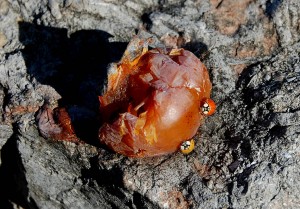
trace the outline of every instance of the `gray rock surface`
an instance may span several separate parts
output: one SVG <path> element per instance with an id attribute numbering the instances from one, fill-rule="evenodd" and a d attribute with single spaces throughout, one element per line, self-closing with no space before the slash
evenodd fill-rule
<path id="1" fill-rule="evenodd" d="M 296 0 L 283 1 L 277 0 L 214 0 L 192 1 L 170 0 L 164 1 L 124 0 L 120 1 L 104 0 L 25 0 L 0 0 L 0 155 L 0 208 L 232 208 L 300 208 L 300 69 L 300 2 Z M 187 156 L 177 153 L 167 156 L 145 159 L 132 159 L 117 155 L 97 143 L 98 96 L 102 90 L 108 65 L 119 60 L 128 42 L 140 27 L 144 27 L 170 46 L 181 46 L 195 53 L 208 67 L 213 84 L 212 97 L 218 105 L 216 114 L 206 119 L 195 138 L 197 142 L 195 151 Z M 53 141 L 40 136 L 35 119 L 36 113 L 44 103 L 67 107 L 79 138 L 88 143 L 80 144 Z"/>

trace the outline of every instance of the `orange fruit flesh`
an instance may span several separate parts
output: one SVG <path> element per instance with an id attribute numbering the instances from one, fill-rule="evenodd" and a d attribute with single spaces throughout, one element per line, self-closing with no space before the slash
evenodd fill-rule
<path id="1" fill-rule="evenodd" d="M 203 99 L 210 97 L 211 85 L 206 67 L 201 63 L 199 59 L 190 52 L 182 49 L 178 49 L 163 53 L 158 49 L 154 49 L 143 53 L 133 61 L 130 61 L 125 57 L 114 72 L 110 73 L 108 79 L 108 87 L 106 92 L 103 96 L 99 97 L 100 103 L 100 110 L 103 120 L 103 125 L 99 131 L 99 140 L 115 151 L 121 154 L 132 157 L 147 157 L 161 155 L 171 153 L 177 150 L 182 142 L 189 139 L 195 135 L 203 119 L 200 108 L 200 104 Z"/>

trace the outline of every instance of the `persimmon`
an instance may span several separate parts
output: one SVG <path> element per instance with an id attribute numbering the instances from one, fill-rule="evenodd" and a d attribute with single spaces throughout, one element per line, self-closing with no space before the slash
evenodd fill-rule
<path id="1" fill-rule="evenodd" d="M 143 40 L 137 37 L 132 40 L 119 63 L 112 66 L 109 72 L 107 88 L 103 95 L 99 96 L 100 106 L 100 113 L 104 124 L 100 127 L 99 134 L 100 141 L 116 152 L 131 157 L 148 157 L 161 155 L 171 153 L 181 149 L 183 153 L 189 153 L 194 146 L 194 140 L 191 145 L 190 139 L 195 135 L 205 116 L 212 114 L 215 109 L 215 105 L 211 99 L 209 99 L 212 86 L 207 69 L 201 61 L 192 53 L 183 49 L 174 49 L 156 48 L 148 50 L 147 44 L 150 40 Z"/>
<path id="2" fill-rule="evenodd" d="M 194 148 L 196 142 L 192 138 L 196 133 L 204 118 L 214 113 L 216 106 L 210 96 L 212 86 L 207 69 L 201 61 L 192 53 L 183 49 L 170 49 L 159 47 L 148 50 L 148 45 L 156 41 L 151 36 L 147 38 L 136 36 L 129 44 L 120 62 L 111 66 L 108 75 L 108 80 L 105 92 L 99 97 L 100 105 L 101 126 L 98 133 L 100 141 L 116 152 L 131 157 L 149 157 L 172 153 L 179 150 L 184 154 L 190 153 Z M 65 140 L 78 143 L 82 141 L 77 137 L 66 108 L 58 107 L 53 110 L 46 105 L 41 108 L 37 117 L 38 126 L 41 134 L 45 137 L 49 137 L 58 140 Z"/>

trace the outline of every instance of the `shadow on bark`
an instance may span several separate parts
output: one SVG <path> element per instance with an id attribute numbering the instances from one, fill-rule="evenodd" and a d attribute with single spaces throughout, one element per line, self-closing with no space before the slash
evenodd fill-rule
<path id="1" fill-rule="evenodd" d="M 29 192 L 27 186 L 27 181 L 25 175 L 25 169 L 22 163 L 20 154 L 18 150 L 18 146 L 17 142 L 18 138 L 17 136 L 18 132 L 17 128 L 14 128 L 14 134 L 7 140 L 6 144 L 2 147 L 1 152 L 1 161 L 2 161 L 0 169 L 0 208 L 6 209 L 10 208 L 14 208 L 16 207 L 13 203 L 18 205 L 25 209 L 29 208 L 33 209 L 38 208 L 35 202 L 32 198 L 28 198 Z"/>
<path id="2" fill-rule="evenodd" d="M 98 112 L 99 104 L 98 97 L 101 93 L 105 85 L 107 74 L 107 68 L 110 63 L 119 61 L 127 45 L 127 42 L 109 42 L 109 38 L 114 37 L 105 31 L 97 30 L 81 30 L 69 35 L 67 29 L 42 26 L 30 23 L 23 22 L 19 24 L 19 39 L 24 46 L 22 52 L 29 74 L 39 82 L 53 87 L 62 97 L 59 102 L 59 106 L 66 107 L 70 116 L 77 135 L 81 140 L 94 145 L 98 142 L 97 138 L 99 125 L 98 118 Z"/>

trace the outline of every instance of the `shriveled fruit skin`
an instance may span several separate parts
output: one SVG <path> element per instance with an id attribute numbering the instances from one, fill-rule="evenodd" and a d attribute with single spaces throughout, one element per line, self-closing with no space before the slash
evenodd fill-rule
<path id="1" fill-rule="evenodd" d="M 72 124 L 71 119 L 66 109 L 67 108 L 60 108 L 58 107 L 54 109 L 50 108 L 48 104 L 46 104 L 42 106 L 42 107 L 39 111 L 36 117 L 37 122 L 40 133 L 40 134 L 46 138 L 51 138 L 55 140 L 62 140 L 76 143 L 80 143 L 80 141 L 76 135 L 75 132 L 74 128 Z"/>
<path id="2" fill-rule="evenodd" d="M 100 103 L 100 112 L 103 120 L 103 124 L 99 131 L 99 137 L 100 141 L 116 152 L 131 157 L 148 157 L 161 155 L 171 153 L 178 150 L 182 142 L 193 137 L 196 133 L 203 120 L 203 116 L 200 109 L 200 103 L 205 99 L 210 97 L 211 87 L 212 87 L 207 70 L 203 63 L 192 53 L 183 49 L 176 49 L 168 50 L 157 48 L 148 51 L 144 49 L 139 55 L 132 60 L 126 53 L 121 61 L 108 76 L 108 83 L 107 90 L 104 95 L 99 97 Z"/>

